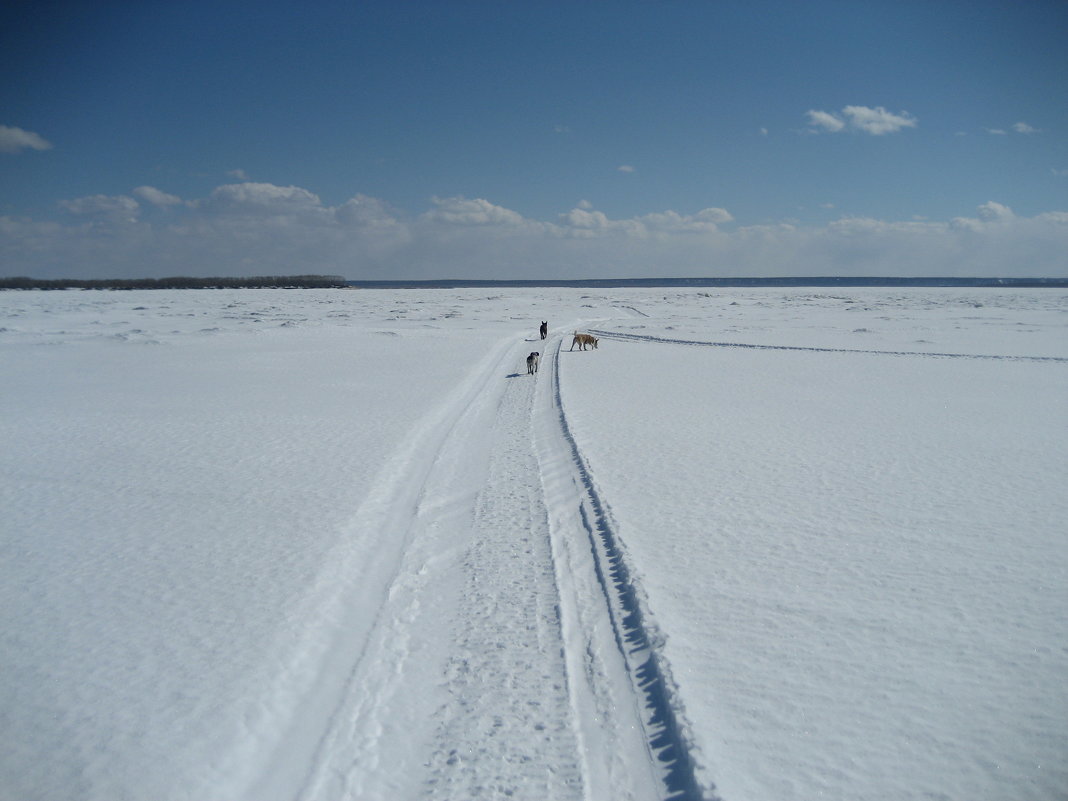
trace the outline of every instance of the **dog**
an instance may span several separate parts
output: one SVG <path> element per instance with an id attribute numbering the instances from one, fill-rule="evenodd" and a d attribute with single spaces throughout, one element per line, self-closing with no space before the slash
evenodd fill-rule
<path id="1" fill-rule="evenodd" d="M 570 350 L 573 350 L 576 344 L 578 344 L 581 350 L 586 350 L 588 346 L 593 349 L 597 349 L 598 345 L 598 339 L 588 334 L 582 334 L 575 332 L 573 342 Z"/>
<path id="2" fill-rule="evenodd" d="M 531 352 L 526 361 L 528 374 L 535 374 L 538 370 L 540 358 L 540 352 Z"/>
<path id="3" fill-rule="evenodd" d="M 547 321 L 542 321 L 540 327 L 540 338 L 543 340 L 547 338 L 548 328 Z"/>

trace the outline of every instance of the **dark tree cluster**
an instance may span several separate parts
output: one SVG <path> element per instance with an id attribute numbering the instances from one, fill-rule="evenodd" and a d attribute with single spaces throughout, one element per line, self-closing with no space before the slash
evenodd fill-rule
<path id="1" fill-rule="evenodd" d="M 109 290 L 162 289 L 270 288 L 344 288 L 347 280 L 340 276 L 312 275 L 290 276 L 218 277 L 203 278 L 187 277 L 124 279 L 39 279 L 24 277 L 0 277 L 0 289 L 86 289 Z"/>

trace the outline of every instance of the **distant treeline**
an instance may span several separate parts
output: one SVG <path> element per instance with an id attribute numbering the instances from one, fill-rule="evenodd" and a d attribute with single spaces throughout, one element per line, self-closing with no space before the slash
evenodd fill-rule
<path id="1" fill-rule="evenodd" d="M 821 276 L 806 277 L 737 277 L 661 278 L 506 280 L 443 279 L 425 280 L 350 280 L 346 284 L 361 289 L 456 288 L 684 288 L 811 287 L 884 287 L 1042 288 L 1068 288 L 1068 278 L 889 277 Z"/>
<path id="2" fill-rule="evenodd" d="M 205 289 L 228 288 L 343 288 L 347 286 L 347 280 L 340 276 L 310 275 L 293 276 L 215 277 L 204 278 L 192 277 L 181 277 L 126 279 L 37 279 L 25 277 L 0 278 L 0 289 L 37 289 L 50 290 L 73 289 L 116 290 L 154 289 Z"/>

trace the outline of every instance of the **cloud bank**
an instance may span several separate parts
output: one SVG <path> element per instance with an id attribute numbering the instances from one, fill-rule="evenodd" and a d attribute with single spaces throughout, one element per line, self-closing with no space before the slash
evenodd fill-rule
<path id="1" fill-rule="evenodd" d="M 891 221 L 847 216 L 818 227 L 786 223 L 742 225 L 724 208 L 710 207 L 689 214 L 671 210 L 615 219 L 585 201 L 551 220 L 536 220 L 482 198 L 436 197 L 425 213 L 410 215 L 377 198 L 359 194 L 334 207 L 302 187 L 246 182 L 221 185 L 204 198 L 185 200 L 154 187 L 140 186 L 122 195 L 94 195 L 61 202 L 62 220 L 0 217 L 0 273 L 45 278 L 149 277 L 320 273 L 341 275 L 351 279 L 672 277 L 849 275 L 889 276 L 1068 277 L 1068 211 L 1055 211 L 1023 218 L 995 200 L 950 221 Z"/>

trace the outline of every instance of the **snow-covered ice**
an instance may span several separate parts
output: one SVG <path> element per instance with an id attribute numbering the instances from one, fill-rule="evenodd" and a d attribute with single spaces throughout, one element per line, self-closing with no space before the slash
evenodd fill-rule
<path id="1" fill-rule="evenodd" d="M 1068 788 L 1068 293 L 1062 290 L 866 289 L 642 289 L 71 291 L 0 294 L 0 799 L 609 799 L 1059 799 Z M 596 351 L 569 350 L 575 329 L 601 337 Z M 526 375 L 525 356 L 541 351 L 540 373 Z"/>

